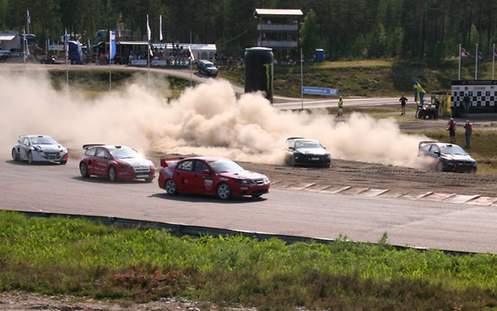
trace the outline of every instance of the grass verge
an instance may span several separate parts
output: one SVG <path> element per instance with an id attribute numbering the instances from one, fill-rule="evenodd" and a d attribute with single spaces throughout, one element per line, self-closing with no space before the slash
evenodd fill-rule
<path id="1" fill-rule="evenodd" d="M 354 244 L 341 240 L 332 244 L 300 243 L 288 244 L 276 239 L 262 241 L 241 237 L 176 237 L 164 231 L 152 229 L 144 230 L 118 228 L 75 219 L 55 218 L 30 218 L 15 212 L 0 212 L 0 291 L 20 290 L 51 294 L 83 295 L 98 298 L 120 298 L 145 301 L 167 296 L 181 296 L 226 305 L 239 304 L 258 307 L 262 310 L 288 310 L 300 305 L 311 309 L 360 310 L 470 310 L 495 309 L 497 305 L 497 276 L 495 272 L 497 256 L 485 254 L 465 255 L 449 255 L 439 251 L 398 250 L 387 245 L 385 237 L 379 245 Z"/>

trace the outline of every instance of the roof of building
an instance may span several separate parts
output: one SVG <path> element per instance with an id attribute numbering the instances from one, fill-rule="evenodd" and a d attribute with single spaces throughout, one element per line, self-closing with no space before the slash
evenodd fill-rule
<path id="1" fill-rule="evenodd" d="M 255 15 L 258 16 L 303 16 L 303 12 L 299 9 L 264 9 L 256 8 L 255 11 Z"/>
<path id="2" fill-rule="evenodd" d="M 17 33 L 9 31 L 7 32 L 0 32 L 0 41 L 9 41 L 14 39 L 17 35 Z"/>

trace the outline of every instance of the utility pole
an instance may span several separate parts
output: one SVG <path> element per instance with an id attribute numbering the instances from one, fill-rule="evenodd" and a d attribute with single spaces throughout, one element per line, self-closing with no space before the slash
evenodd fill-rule
<path id="1" fill-rule="evenodd" d="M 474 80 L 478 80 L 478 72 L 479 58 L 478 43 L 476 43 L 476 47 L 475 60 L 475 76 Z"/>
<path id="2" fill-rule="evenodd" d="M 461 69 L 462 59 L 461 61 L 462 55 L 461 56 L 462 50 L 462 44 L 459 44 L 458 47 L 459 52 L 458 56 L 459 54 L 459 58 L 458 75 L 458 80 L 461 80 Z"/>
<path id="3" fill-rule="evenodd" d="M 189 48 L 190 56 L 190 87 L 193 87 L 193 60 L 192 43 L 192 30 L 190 30 L 190 44 Z"/>
<path id="4" fill-rule="evenodd" d="M 303 65 L 304 61 L 302 48 L 300 48 L 300 73 L 301 79 L 300 83 L 301 93 L 301 110 L 305 109 L 304 108 L 304 104 L 303 89 Z"/>
<path id="5" fill-rule="evenodd" d="M 492 80 L 495 80 L 495 65 L 496 49 L 496 45 L 494 42 L 492 50 Z"/>

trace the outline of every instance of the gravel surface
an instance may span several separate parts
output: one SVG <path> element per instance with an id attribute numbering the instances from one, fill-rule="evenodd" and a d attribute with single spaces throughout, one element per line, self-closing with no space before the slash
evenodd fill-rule
<path id="1" fill-rule="evenodd" d="M 207 303 L 194 302 L 182 299 L 168 298 L 162 298 L 157 301 L 145 303 L 137 303 L 129 301 L 116 301 L 100 300 L 62 295 L 60 296 L 46 296 L 37 294 L 21 292 L 5 292 L 0 294 L 0 310 L 11 311 L 31 310 L 56 311 L 102 311 L 106 310 L 115 311 L 131 310 L 136 311 L 186 311 L 215 310 L 240 311 L 253 311 L 253 308 L 220 308 L 214 305 Z"/>

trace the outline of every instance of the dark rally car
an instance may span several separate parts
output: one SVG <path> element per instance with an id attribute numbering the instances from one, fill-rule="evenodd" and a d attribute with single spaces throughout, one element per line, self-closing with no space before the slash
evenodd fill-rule
<path id="1" fill-rule="evenodd" d="M 423 141 L 419 143 L 418 152 L 418 157 L 424 158 L 432 168 L 438 171 L 470 172 L 475 173 L 477 170 L 477 162 L 467 153 L 460 146 L 453 144 L 442 143 L 434 141 Z"/>
<path id="2" fill-rule="evenodd" d="M 320 144 L 318 140 L 311 139 L 307 139 L 300 137 L 292 137 L 287 139 L 287 145 L 288 147 L 286 159 L 287 164 L 294 166 L 300 165 L 303 166 L 313 166 L 330 167 L 331 163 L 331 156 L 324 146 Z"/>

